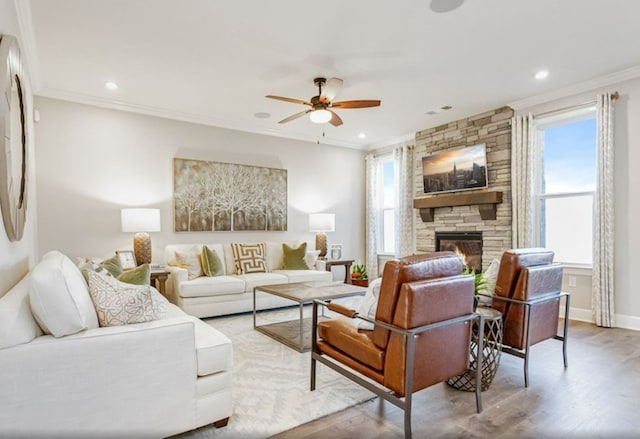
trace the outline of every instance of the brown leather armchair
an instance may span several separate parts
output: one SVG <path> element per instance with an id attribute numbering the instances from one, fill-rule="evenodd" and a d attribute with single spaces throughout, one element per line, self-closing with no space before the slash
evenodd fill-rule
<path id="1" fill-rule="evenodd" d="M 503 351 L 524 359 L 524 373 L 525 387 L 528 387 L 528 368 L 530 347 L 537 343 L 552 338 L 563 341 L 563 352 L 564 368 L 568 366 L 567 356 L 568 316 L 570 304 L 570 294 L 561 291 L 562 277 L 562 264 L 553 263 L 554 252 L 541 248 L 507 250 L 502 256 L 491 307 L 503 313 Z M 559 306 L 561 297 L 565 297 L 565 309 L 563 334 L 558 336 Z"/>
<path id="2" fill-rule="evenodd" d="M 482 352 L 484 319 L 473 312 L 474 278 L 469 275 L 461 275 L 463 268 L 462 260 L 451 251 L 411 256 L 387 262 L 383 272 L 375 320 L 358 315 L 356 311 L 330 302 L 315 300 L 313 306 L 313 317 L 311 379 L 311 390 L 315 389 L 316 361 L 326 365 L 404 410 L 405 437 L 411 438 L 411 415 L 412 393 L 461 374 L 469 368 L 471 327 L 473 319 L 479 319 L 479 352 Z M 318 308 L 323 306 L 350 318 L 365 320 L 375 324 L 373 331 L 360 329 L 344 318 L 318 321 Z M 476 402 L 478 414 L 482 411 L 480 388 L 476 387 Z M 476 382 L 480 383 L 481 363 L 476 370 Z"/>

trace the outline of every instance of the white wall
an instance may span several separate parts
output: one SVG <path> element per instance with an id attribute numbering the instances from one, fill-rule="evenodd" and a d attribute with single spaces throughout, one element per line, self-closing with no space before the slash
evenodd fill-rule
<path id="1" fill-rule="evenodd" d="M 151 234 L 154 261 L 162 262 L 164 246 L 169 243 L 214 242 L 251 242 L 288 239 L 308 241 L 310 250 L 315 246 L 315 234 L 308 231 L 308 214 L 312 212 L 331 212 L 336 214 L 336 231 L 328 234 L 328 243 L 340 243 L 343 247 L 343 257 L 363 260 L 364 253 L 364 153 L 357 150 L 241 132 L 37 97 L 36 106 L 40 113 L 40 121 L 35 125 L 39 141 L 36 149 L 38 170 L 39 254 L 55 248 L 70 256 L 104 257 L 112 255 L 115 250 L 132 248 L 132 234 L 120 232 L 120 208 L 125 207 L 157 207 L 161 209 L 161 232 Z M 173 157 L 199 159 L 279 168 L 288 170 L 288 232 L 173 232 Z"/>
<path id="2" fill-rule="evenodd" d="M 640 147 L 640 78 L 613 84 L 599 89 L 525 109 L 519 110 L 518 114 L 530 112 L 537 113 L 578 104 L 595 99 L 597 93 L 619 91 L 620 98 L 615 105 L 615 262 L 615 306 L 617 326 L 636 329 L 640 329 L 640 294 L 637 293 L 638 281 L 635 276 L 638 263 L 636 254 L 640 249 L 640 230 L 638 220 L 640 216 L 640 199 L 636 194 L 640 184 Z M 573 317 L 591 321 L 591 271 L 565 270 L 564 289 L 572 293 L 571 313 Z M 576 287 L 569 287 L 568 276 L 576 276 Z"/>
<path id="3" fill-rule="evenodd" d="M 0 296 L 19 281 L 33 264 L 35 259 L 36 231 L 36 201 L 35 160 L 32 137 L 28 150 L 28 169 L 27 218 L 23 237 L 20 241 L 12 242 L 8 240 L 2 221 L 0 221 Z M 16 36 L 21 47 L 24 47 L 18 26 L 18 21 L 13 0 L 0 0 L 0 33 Z M 22 52 L 23 62 L 28 71 L 29 68 Z M 32 109 L 32 102 L 29 96 L 28 105 Z M 28 123 L 33 124 L 32 118 L 29 116 Z M 4 118 L 0 122 L 4 124 Z M 1 152 L 4 153 L 4 146 Z"/>

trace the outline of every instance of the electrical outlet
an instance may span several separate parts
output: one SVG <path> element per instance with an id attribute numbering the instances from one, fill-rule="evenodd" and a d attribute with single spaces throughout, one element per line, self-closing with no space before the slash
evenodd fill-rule
<path id="1" fill-rule="evenodd" d="M 570 287 L 576 287 L 576 277 L 574 276 L 569 276 L 568 279 L 568 283 Z"/>

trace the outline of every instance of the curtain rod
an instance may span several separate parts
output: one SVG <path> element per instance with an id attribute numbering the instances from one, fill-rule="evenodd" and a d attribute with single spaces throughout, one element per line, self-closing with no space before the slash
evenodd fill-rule
<path id="1" fill-rule="evenodd" d="M 533 114 L 534 118 L 538 118 L 542 117 L 549 116 L 569 110 L 574 109 L 585 107 L 596 104 L 597 101 L 595 99 L 583 103 L 562 108 L 548 111 L 543 113 Z M 619 93 L 616 91 L 611 94 L 611 100 L 617 100 L 619 97 Z"/>

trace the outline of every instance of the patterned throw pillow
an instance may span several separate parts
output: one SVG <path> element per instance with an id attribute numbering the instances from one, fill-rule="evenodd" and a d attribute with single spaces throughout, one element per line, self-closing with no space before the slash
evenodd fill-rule
<path id="1" fill-rule="evenodd" d="M 113 271 L 108 266 L 104 261 L 99 264 L 89 259 L 80 259 L 78 263 L 78 267 L 88 285 L 89 280 L 87 273 L 90 271 L 117 278 L 119 281 L 131 284 L 140 285 L 150 285 L 150 268 L 149 264 L 143 264 L 135 268 L 125 271 L 121 271 L 119 275 L 115 275 Z"/>
<path id="2" fill-rule="evenodd" d="M 267 272 L 265 260 L 265 243 L 251 244 L 252 245 L 232 243 L 231 248 L 237 273 L 241 274 L 260 273 Z"/>
<path id="3" fill-rule="evenodd" d="M 308 270 L 310 266 L 308 266 L 305 258 L 306 254 L 307 242 L 302 242 L 297 248 L 293 248 L 285 243 L 282 244 L 283 254 L 283 268 L 286 270 Z"/>
<path id="4" fill-rule="evenodd" d="M 182 268 L 186 268 L 188 272 L 188 280 L 192 280 L 199 277 L 203 276 L 203 272 L 199 253 L 191 253 L 187 252 L 175 251 L 175 265 Z"/>
<path id="5" fill-rule="evenodd" d="M 97 313 L 99 325 L 103 327 L 108 326 L 116 326 L 157 320 L 165 318 L 167 313 L 166 303 L 156 291 L 148 285 L 134 285 L 121 282 L 112 277 L 88 270 L 89 286 L 89 292 Z"/>
<path id="6" fill-rule="evenodd" d="M 202 249 L 201 256 L 201 263 L 204 274 L 209 277 L 218 276 L 223 275 L 223 269 L 222 262 L 216 252 L 205 245 L 204 245 Z"/>

